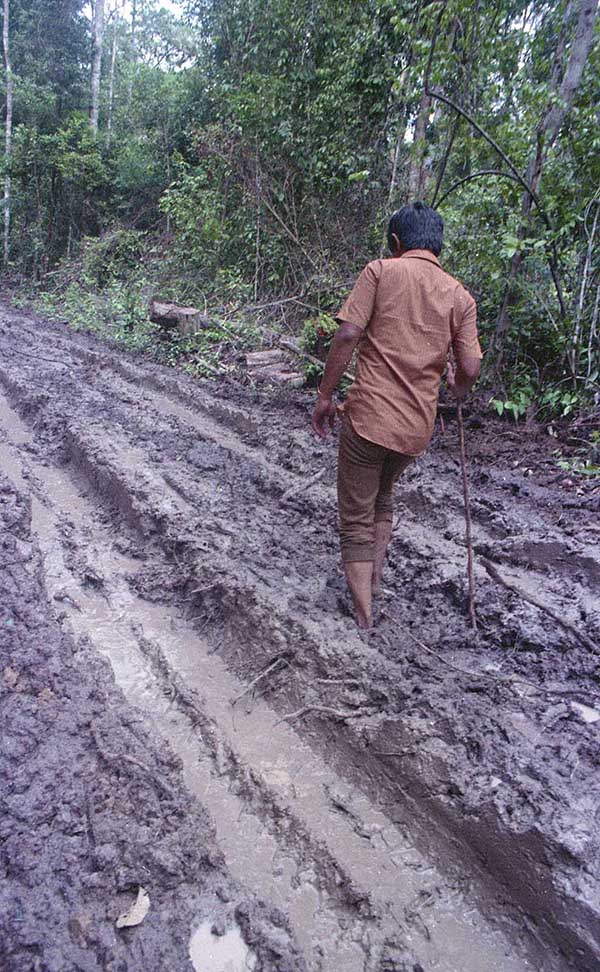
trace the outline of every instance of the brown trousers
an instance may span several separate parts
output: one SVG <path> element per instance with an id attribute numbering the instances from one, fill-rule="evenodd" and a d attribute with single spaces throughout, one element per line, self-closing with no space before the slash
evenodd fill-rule
<path id="1" fill-rule="evenodd" d="M 355 432 L 348 418 L 344 416 L 339 443 L 338 466 L 338 504 L 339 526 L 343 562 L 371 561 L 375 558 L 375 521 L 393 521 L 393 486 L 399 476 L 415 457 L 401 454 L 369 441 Z"/>

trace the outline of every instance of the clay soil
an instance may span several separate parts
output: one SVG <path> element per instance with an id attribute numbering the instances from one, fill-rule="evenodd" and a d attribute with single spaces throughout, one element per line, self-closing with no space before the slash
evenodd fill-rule
<path id="1" fill-rule="evenodd" d="M 303 391 L 193 381 L 179 373 L 4 304 L 0 309 L 0 697 L 2 785 L 0 792 L 0 969 L 15 972 L 263 969 L 320 972 L 559 972 L 600 969 L 600 518 L 600 490 L 555 472 L 551 437 L 516 437 L 504 424 L 468 417 L 479 630 L 471 631 L 466 613 L 464 521 L 455 422 L 450 409 L 428 453 L 411 466 L 397 487 L 397 516 L 376 626 L 367 637 L 356 633 L 340 571 L 335 528 L 335 440 L 319 444 L 309 431 L 310 396 Z M 150 894 L 150 910 L 141 924 L 118 931 L 114 919 L 129 908 L 140 886 Z M 206 924 L 214 952 L 190 956 L 190 936 Z M 221 958 L 218 945 L 239 934 L 242 958 Z"/>

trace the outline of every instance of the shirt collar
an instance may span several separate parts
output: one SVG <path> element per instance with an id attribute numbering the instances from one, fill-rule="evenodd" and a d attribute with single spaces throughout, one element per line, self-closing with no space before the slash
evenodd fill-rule
<path id="1" fill-rule="evenodd" d="M 441 266 L 437 257 L 430 250 L 422 249 L 411 249 L 402 254 L 400 258 L 414 258 L 428 261 L 439 267 Z"/>

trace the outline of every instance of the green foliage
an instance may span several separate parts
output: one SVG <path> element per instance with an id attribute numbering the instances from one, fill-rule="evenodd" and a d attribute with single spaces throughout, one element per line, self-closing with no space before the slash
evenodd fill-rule
<path id="1" fill-rule="evenodd" d="M 48 316 L 67 321 L 76 330 L 87 330 L 116 342 L 129 350 L 146 351 L 153 349 L 159 333 L 157 326 L 149 322 L 147 304 L 141 287 L 132 288 L 113 280 L 100 295 L 78 282 L 71 282 L 61 294 L 45 292 L 40 295 L 37 302 L 39 310 Z"/>
<path id="2" fill-rule="evenodd" d="M 87 279 L 93 278 L 98 289 L 103 289 L 109 282 L 118 281 L 125 283 L 133 277 L 137 278 L 144 253 L 144 235 L 137 231 L 116 228 L 97 238 L 87 238 L 81 243 L 80 258 L 83 276 Z"/>
<path id="3" fill-rule="evenodd" d="M 243 321 L 232 323 L 215 320 L 213 326 L 206 328 L 186 337 L 174 334 L 155 345 L 153 352 L 157 359 L 171 365 L 177 364 L 194 377 L 210 379 L 233 370 L 246 351 L 255 349 L 260 342 L 261 336 L 253 324 Z"/>
<path id="4" fill-rule="evenodd" d="M 582 405 L 581 391 L 574 389 L 564 382 L 553 384 L 535 384 L 531 378 L 528 367 L 522 366 L 512 374 L 504 397 L 492 397 L 488 405 L 500 416 L 510 416 L 515 422 L 527 416 L 546 421 L 556 418 L 566 418 L 573 415 Z"/>
<path id="5" fill-rule="evenodd" d="M 307 319 L 304 323 L 301 335 L 301 348 L 309 354 L 325 362 L 334 335 L 338 327 L 336 321 L 329 315 L 324 312 L 314 317 Z M 311 386 L 317 386 L 323 374 L 323 367 L 304 359 L 302 366 L 307 382 Z"/>

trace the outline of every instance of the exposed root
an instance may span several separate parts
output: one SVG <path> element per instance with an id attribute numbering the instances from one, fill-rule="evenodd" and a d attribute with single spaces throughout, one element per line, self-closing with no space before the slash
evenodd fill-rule
<path id="1" fill-rule="evenodd" d="M 283 656 L 278 656 L 271 664 L 258 675 L 237 695 L 231 700 L 231 705 L 234 705 L 254 688 L 260 681 L 266 677 L 276 668 L 281 664 L 285 664 L 292 668 Z"/>
<path id="2" fill-rule="evenodd" d="M 153 772 L 148 766 L 136 758 L 128 754 L 123 752 L 116 754 L 105 750 L 100 741 L 95 727 L 91 725 L 92 735 L 99 753 L 105 761 L 118 764 L 127 763 L 141 769 L 170 799 L 175 799 L 175 793 L 172 787 L 165 782 L 158 773 Z"/>
<path id="3" fill-rule="evenodd" d="M 295 711 L 286 715 L 275 723 L 276 726 L 284 722 L 288 722 L 303 717 L 311 712 L 315 712 L 326 715 L 341 720 L 345 720 L 366 714 L 368 710 L 362 709 L 351 711 L 344 711 L 330 707 L 315 705 L 306 705 Z"/>

